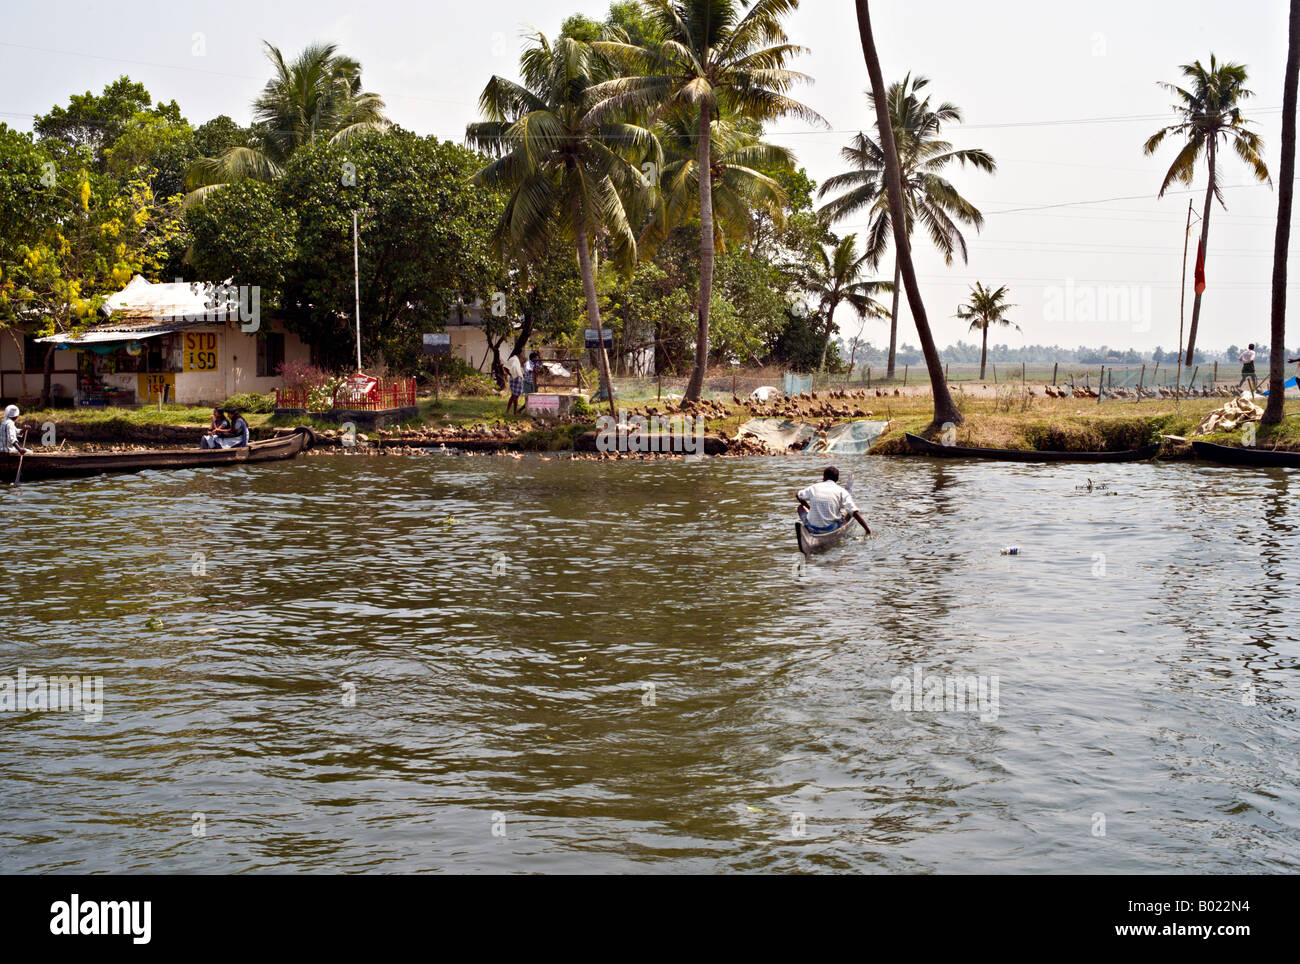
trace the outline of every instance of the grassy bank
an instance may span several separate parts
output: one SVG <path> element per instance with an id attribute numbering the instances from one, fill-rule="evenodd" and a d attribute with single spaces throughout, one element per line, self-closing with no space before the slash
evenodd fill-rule
<path id="1" fill-rule="evenodd" d="M 1202 416 L 1224 404 L 1224 399 L 1116 401 L 1099 404 L 1094 400 L 1029 397 L 977 398 L 958 389 L 954 395 L 966 421 L 957 427 L 956 444 L 987 447 L 1079 451 L 1127 449 L 1158 441 L 1162 435 L 1202 438 L 1228 445 L 1242 444 L 1241 430 L 1194 436 Z M 417 417 L 384 430 L 384 434 L 405 431 L 432 433 L 477 430 L 486 435 L 509 435 L 520 449 L 542 451 L 568 449 L 576 435 L 593 427 L 594 416 L 579 422 L 553 423 L 520 415 L 505 416 L 502 397 L 420 398 Z M 210 419 L 210 408 L 171 406 L 130 409 L 101 408 L 49 409 L 25 412 L 20 421 L 36 433 L 47 420 L 59 425 L 61 438 L 94 431 L 95 436 L 142 442 L 155 441 L 163 429 L 196 437 Z M 923 433 L 931 419 L 931 403 L 928 396 L 873 396 L 852 400 L 858 414 L 850 417 L 888 421 L 890 426 L 871 451 L 888 455 L 906 451 L 904 432 Z M 1279 428 L 1257 427 L 1256 446 L 1300 452 L 1300 399 L 1286 403 L 1286 417 Z M 755 412 L 729 401 L 716 403 L 706 422 L 706 432 L 731 438 Z M 338 430 L 337 424 L 321 420 L 251 414 L 246 417 L 255 434 L 304 423 L 319 431 Z M 667 403 L 628 404 L 629 412 L 642 411 L 648 406 L 662 414 L 671 409 Z M 790 414 L 818 424 L 828 420 L 815 414 L 803 415 L 796 407 Z M 820 403 L 802 402 L 805 410 Z"/>

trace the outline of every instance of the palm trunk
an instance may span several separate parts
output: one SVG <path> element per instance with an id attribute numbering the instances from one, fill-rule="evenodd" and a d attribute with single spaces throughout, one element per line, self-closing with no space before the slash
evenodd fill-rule
<path id="1" fill-rule="evenodd" d="M 1208 261 L 1208 229 L 1212 204 L 1215 173 L 1215 145 L 1212 139 L 1207 147 L 1207 156 L 1209 177 L 1203 210 L 1199 255 L 1204 263 Z M 1197 333 L 1198 323 L 1203 293 L 1198 291 L 1195 295 L 1186 351 L 1185 365 L 1192 366 Z"/>
<path id="2" fill-rule="evenodd" d="M 986 322 L 983 327 L 982 332 L 982 344 L 980 368 L 980 380 L 983 381 L 985 377 L 986 362 L 987 354 L 987 339 L 988 327 Z"/>
<path id="3" fill-rule="evenodd" d="M 1295 173 L 1295 159 L 1297 88 L 1300 75 L 1300 0 L 1291 0 L 1288 39 L 1288 52 L 1285 71 L 1280 173 L 1278 185 L 1278 207 L 1272 280 L 1271 337 L 1268 402 L 1262 420 L 1262 424 L 1279 424 L 1282 419 L 1284 403 L 1283 375 L 1288 251 Z"/>
<path id="4" fill-rule="evenodd" d="M 887 92 L 875 46 L 870 20 L 868 0 L 855 0 L 861 43 L 873 90 L 877 121 L 886 168 L 889 204 L 897 254 L 912 316 L 916 325 L 931 382 L 934 406 L 932 428 L 950 422 L 958 425 L 963 419 L 952 398 L 944 378 L 941 361 L 931 333 L 910 253 L 907 235 L 901 171 L 886 98 Z"/>
<path id="5" fill-rule="evenodd" d="M 710 310 L 715 254 L 711 184 L 710 128 L 711 116 L 709 106 L 702 103 L 698 131 L 698 173 L 700 201 L 701 256 L 700 261 L 700 284 L 697 310 L 698 322 L 695 366 L 685 391 L 685 400 L 698 401 L 701 397 L 707 364 Z"/>
<path id="6" fill-rule="evenodd" d="M 616 414 L 614 396 L 610 377 L 608 357 L 604 346 L 603 331 L 596 289 L 594 273 L 586 232 L 580 225 L 576 231 L 580 270 L 586 299 L 589 322 L 598 331 L 598 345 L 597 354 L 599 373 L 602 386 L 606 392 L 611 414 Z"/>
<path id="7" fill-rule="evenodd" d="M 887 364 L 887 378 L 893 379 L 895 372 L 898 314 L 901 285 L 900 278 L 901 264 L 896 250 L 893 295 L 890 328 L 890 339 Z"/>
<path id="8" fill-rule="evenodd" d="M 826 333 L 818 369 L 819 373 L 825 370 L 826 361 L 829 345 L 833 331 L 833 316 L 835 308 L 837 307 L 838 301 L 831 301 L 828 307 L 826 326 Z"/>

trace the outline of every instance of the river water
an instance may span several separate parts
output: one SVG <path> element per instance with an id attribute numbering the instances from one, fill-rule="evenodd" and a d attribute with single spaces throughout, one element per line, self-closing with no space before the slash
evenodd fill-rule
<path id="1" fill-rule="evenodd" d="M 873 530 L 801 565 L 794 549 L 792 491 L 821 475 L 811 457 L 642 462 L 431 456 L 420 458 L 311 457 L 289 464 L 33 484 L 0 493 L 0 561 L 10 600 L 0 633 L 0 674 L 102 676 L 102 720 L 79 712 L 0 711 L 0 871 L 485 871 L 1294 872 L 1300 864 L 1300 630 L 1300 474 L 1183 465 L 1029 466 L 842 457 Z M 965 707 L 944 686 L 970 677 L 977 683 Z M 918 676 L 930 700 L 906 695 Z"/>

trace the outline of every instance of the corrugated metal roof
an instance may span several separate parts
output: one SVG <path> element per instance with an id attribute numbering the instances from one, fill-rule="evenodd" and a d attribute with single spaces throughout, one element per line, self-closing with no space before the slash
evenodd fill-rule
<path id="1" fill-rule="evenodd" d="M 38 339 L 37 342 L 59 344 L 88 344 L 145 339 L 172 332 L 205 325 L 220 325 L 232 320 L 240 320 L 239 305 L 230 303 L 210 307 L 214 285 L 187 282 L 151 283 L 137 274 L 125 288 L 106 299 L 102 309 L 110 317 L 105 322 L 91 327 L 78 336 L 63 333 Z"/>

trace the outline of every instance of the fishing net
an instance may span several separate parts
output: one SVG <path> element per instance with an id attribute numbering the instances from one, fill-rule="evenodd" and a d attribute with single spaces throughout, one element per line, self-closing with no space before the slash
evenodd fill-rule
<path id="1" fill-rule="evenodd" d="M 787 452 L 792 449 L 809 453 L 846 454 L 858 454 L 866 452 L 883 431 L 888 422 L 861 420 L 838 424 L 821 433 L 813 424 L 772 417 L 751 419 L 740 426 L 737 437 L 750 437 L 759 441 L 764 447 L 776 452 Z"/>

